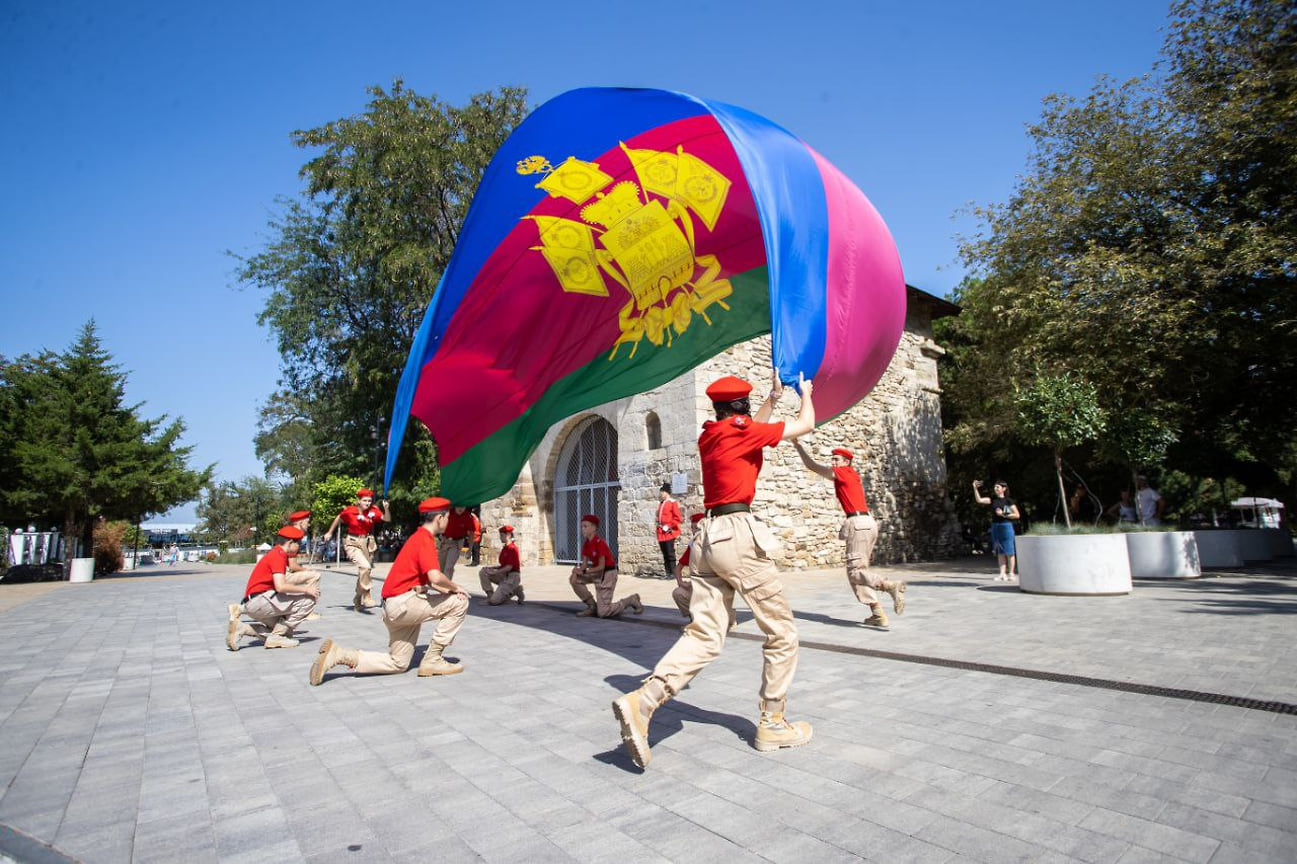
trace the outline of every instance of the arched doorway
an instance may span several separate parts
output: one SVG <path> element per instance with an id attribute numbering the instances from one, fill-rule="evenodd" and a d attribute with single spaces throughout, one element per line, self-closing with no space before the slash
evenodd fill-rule
<path id="1" fill-rule="evenodd" d="M 557 464 L 554 478 L 555 534 L 554 541 L 555 561 L 559 563 L 574 563 L 579 560 L 581 547 L 580 518 L 590 512 L 600 518 L 602 535 L 617 557 L 618 552 L 617 496 L 620 484 L 617 469 L 617 432 L 611 424 L 599 417 L 592 417 L 578 425 L 568 436 Z"/>

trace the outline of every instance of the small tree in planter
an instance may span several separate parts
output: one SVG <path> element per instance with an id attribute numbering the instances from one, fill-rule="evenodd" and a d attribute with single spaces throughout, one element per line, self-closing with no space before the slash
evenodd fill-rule
<path id="1" fill-rule="evenodd" d="M 1048 446 L 1053 453 L 1058 487 L 1066 525 L 1071 528 L 1070 516 L 1066 506 L 1067 499 L 1063 477 L 1062 453 L 1066 448 L 1075 447 L 1095 439 L 1102 433 L 1107 419 L 1106 412 L 1099 406 L 1095 386 L 1065 372 L 1061 375 L 1039 375 L 1026 387 L 1015 386 L 1014 400 L 1021 438 L 1029 444 Z"/>
<path id="2" fill-rule="evenodd" d="M 1100 453 L 1109 461 L 1125 465 L 1131 473 L 1132 484 L 1136 485 L 1138 475 L 1143 471 L 1162 465 L 1169 447 L 1178 441 L 1178 434 L 1173 425 L 1153 413 L 1136 409 L 1119 412 L 1110 419 L 1105 428 L 1100 443 Z"/>

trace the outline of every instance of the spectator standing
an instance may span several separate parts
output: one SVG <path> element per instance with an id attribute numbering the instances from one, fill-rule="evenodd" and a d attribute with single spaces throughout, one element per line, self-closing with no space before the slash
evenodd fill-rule
<path id="1" fill-rule="evenodd" d="M 659 497 L 660 501 L 657 516 L 656 535 L 664 561 L 666 578 L 672 578 L 676 569 L 676 553 L 675 544 L 681 533 L 681 525 L 682 519 L 679 505 L 672 496 L 670 484 L 663 484 L 660 488 Z"/>
<path id="2" fill-rule="evenodd" d="M 1161 526 L 1166 504 L 1165 500 L 1158 491 L 1149 486 L 1147 479 L 1143 474 L 1136 477 L 1136 492 L 1135 496 L 1137 513 L 1141 523 L 1148 526 Z"/>
<path id="3" fill-rule="evenodd" d="M 981 494 L 982 482 L 978 480 L 973 482 L 976 503 L 991 506 L 992 522 L 990 533 L 992 550 L 997 557 L 1000 572 L 995 581 L 1010 581 L 1017 575 L 1016 567 L 1015 523 L 1020 519 L 1020 512 L 1014 500 L 1008 496 L 1009 488 L 1007 482 L 997 479 L 993 485 L 994 498 L 988 498 Z"/>

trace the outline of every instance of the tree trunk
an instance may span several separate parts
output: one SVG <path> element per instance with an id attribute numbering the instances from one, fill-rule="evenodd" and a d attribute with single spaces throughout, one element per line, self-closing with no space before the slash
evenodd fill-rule
<path id="1" fill-rule="evenodd" d="M 1066 525 L 1069 530 L 1072 527 L 1068 504 L 1069 502 L 1065 492 L 1061 452 L 1055 451 L 1055 458 L 1056 474 L 1062 507 Z"/>

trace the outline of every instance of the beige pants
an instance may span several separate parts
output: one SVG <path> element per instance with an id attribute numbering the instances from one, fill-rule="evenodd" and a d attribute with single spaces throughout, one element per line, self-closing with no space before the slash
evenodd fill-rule
<path id="1" fill-rule="evenodd" d="M 600 575 L 582 576 L 573 573 L 569 581 L 576 595 L 588 606 L 594 608 L 597 616 L 601 618 L 615 617 L 621 613 L 625 607 L 625 600 L 614 601 L 613 598 L 618 578 L 618 572 L 614 569 L 604 569 Z M 595 588 L 594 597 L 587 586 L 592 584 Z"/>
<path id="2" fill-rule="evenodd" d="M 848 581 L 858 600 L 864 604 L 875 605 L 880 603 L 874 589 L 881 589 L 884 580 L 870 571 L 870 560 L 878 535 L 878 525 L 871 513 L 849 517 L 845 520 L 839 533 L 839 538 L 846 542 L 846 564 Z"/>
<path id="3" fill-rule="evenodd" d="M 261 626 L 253 625 L 258 634 L 264 636 L 269 631 L 277 635 L 288 636 L 305 620 L 315 606 L 315 600 L 307 595 L 270 592 L 250 599 L 244 606 L 244 614 L 252 618 Z"/>
<path id="4" fill-rule="evenodd" d="M 347 535 L 344 542 L 344 551 L 348 560 L 357 566 L 358 570 L 356 589 L 356 597 L 362 599 L 369 597 L 372 586 L 371 574 L 373 565 L 373 555 L 377 547 L 376 542 L 372 536 Z"/>
<path id="5" fill-rule="evenodd" d="M 692 594 L 692 583 L 689 578 L 685 578 L 683 584 L 676 587 L 672 593 L 672 598 L 683 616 L 690 617 L 690 606 Z"/>
<path id="6" fill-rule="evenodd" d="M 766 637 L 763 649 L 763 672 L 760 693 L 762 711 L 783 711 L 786 695 L 797 666 L 798 638 L 792 614 L 772 559 L 779 546 L 772 533 L 749 513 L 736 513 L 701 521 L 691 564 L 695 574 L 691 581 L 692 595 L 689 608 L 692 618 L 675 644 L 659 662 L 650 676 L 660 681 L 669 697 L 681 691 L 703 668 L 720 654 L 733 616 L 733 599 L 736 591 L 751 608 L 755 621 Z"/>
<path id="7" fill-rule="evenodd" d="M 447 579 L 452 579 L 456 564 L 461 552 L 462 543 L 464 538 L 453 538 L 442 535 L 437 538 L 437 545 L 440 570 Z"/>
<path id="8" fill-rule="evenodd" d="M 497 567 L 485 567 L 480 570 L 479 574 L 481 586 L 488 599 L 489 605 L 500 605 L 518 592 L 521 586 L 521 576 L 519 570 L 505 572 Z"/>
<path id="9" fill-rule="evenodd" d="M 408 592 L 399 596 L 386 599 L 383 604 L 383 619 L 389 631 L 389 652 L 359 651 L 356 672 L 370 674 L 391 674 L 403 672 L 409 668 L 422 625 L 435 618 L 438 622 L 430 643 L 445 648 L 451 644 L 464 621 L 468 608 L 468 599 L 464 595 L 435 592 L 428 595 Z"/>
<path id="10" fill-rule="evenodd" d="M 285 581 L 290 585 L 304 587 L 318 587 L 321 579 L 321 574 L 317 571 L 308 569 L 294 570 L 289 569 L 285 574 Z"/>

